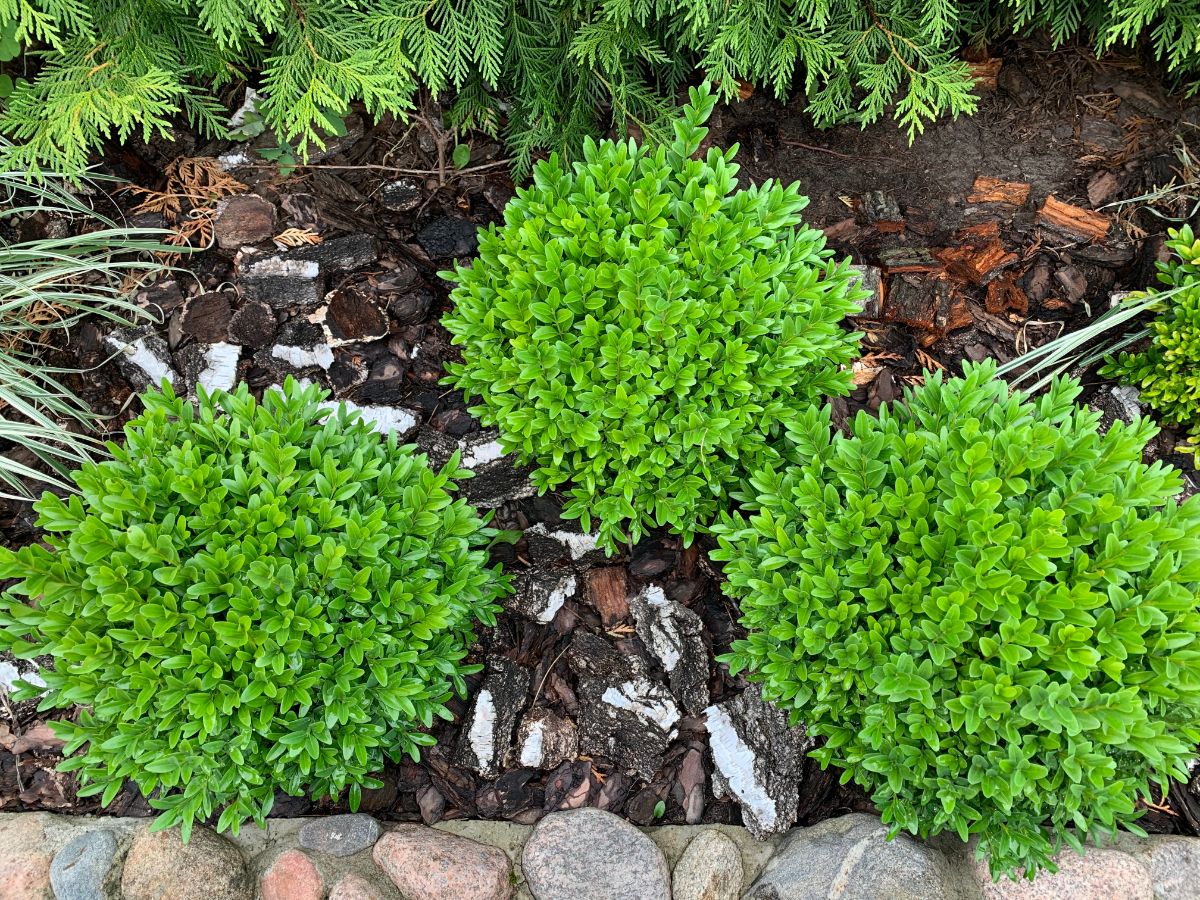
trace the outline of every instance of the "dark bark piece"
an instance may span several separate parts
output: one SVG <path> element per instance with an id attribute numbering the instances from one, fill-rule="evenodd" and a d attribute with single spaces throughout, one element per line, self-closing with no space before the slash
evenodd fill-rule
<path id="1" fill-rule="evenodd" d="M 350 287 L 332 292 L 326 298 L 328 305 L 325 317 L 325 324 L 331 343 L 341 343 L 353 341 L 369 342 L 385 337 L 389 330 L 387 318 L 374 302 L 370 295 L 357 287 Z"/>
<path id="2" fill-rule="evenodd" d="M 904 220 L 898 205 L 895 199 L 881 191 L 870 191 L 863 195 L 861 204 L 865 219 L 881 233 L 896 233 L 904 230 Z"/>
<path id="3" fill-rule="evenodd" d="M 1078 303 L 1086 296 L 1088 288 L 1088 279 L 1076 266 L 1066 266 L 1056 271 L 1054 276 L 1055 280 L 1063 290 L 1067 299 L 1072 303 Z"/>
<path id="4" fill-rule="evenodd" d="M 1050 195 L 1039 210 L 1036 221 L 1042 225 L 1076 238 L 1091 241 L 1101 241 L 1107 236 L 1110 220 L 1104 214 L 1065 203 Z"/>
<path id="5" fill-rule="evenodd" d="M 201 343 L 213 343 L 227 340 L 232 313 L 231 302 L 236 295 L 228 291 L 222 291 L 202 294 L 190 299 L 183 310 L 180 321 L 180 328 L 185 335 Z"/>
<path id="6" fill-rule="evenodd" d="M 251 300 L 247 302 L 231 315 L 227 329 L 229 337 L 236 343 L 256 349 L 265 347 L 273 343 L 278 323 L 275 314 L 266 303 Z"/>
<path id="7" fill-rule="evenodd" d="M 476 696 L 459 733 L 455 761 L 486 777 L 492 777 L 502 769 L 512 745 L 513 731 L 525 705 L 532 679 L 530 671 L 503 657 L 497 656 L 489 659 L 487 675 Z"/>
<path id="8" fill-rule="evenodd" d="M 935 318 L 937 309 L 935 287 L 939 283 L 937 279 L 919 277 L 914 275 L 894 276 L 890 282 L 885 304 L 885 316 L 887 320 L 900 322 L 922 330 L 932 330 L 935 326 Z"/>
<path id="9" fill-rule="evenodd" d="M 434 298 L 432 293 L 422 286 L 410 290 L 385 296 L 383 299 L 386 304 L 388 313 L 399 325 L 416 325 L 426 320 L 432 307 Z"/>
<path id="10" fill-rule="evenodd" d="M 975 326 L 985 333 L 1003 342 L 1010 347 L 1015 345 L 1017 329 L 998 317 L 990 314 L 973 303 L 969 307 Z"/>
<path id="11" fill-rule="evenodd" d="M 732 700 L 707 709 L 708 728 L 714 765 L 713 779 L 714 795 L 719 798 L 730 796 L 740 803 L 746 828 L 757 838 L 787 830 L 796 821 L 805 756 L 815 743 L 802 726 L 789 727 L 786 713 L 763 701 L 758 686 L 752 686 Z"/>
<path id="12" fill-rule="evenodd" d="M 676 736 L 681 712 L 666 687 L 649 679 L 646 666 L 639 656 L 624 654 L 602 638 L 584 633 L 576 633 L 568 653 L 568 663 L 578 679 L 577 690 L 579 709 L 577 718 L 580 752 L 591 756 L 602 756 L 648 780 L 652 779 L 661 767 L 665 753 Z"/>
<path id="13" fill-rule="evenodd" d="M 587 573 L 586 598 L 600 613 L 602 623 L 605 628 L 611 628 L 625 621 L 629 615 L 628 586 L 624 567 L 612 566 L 593 569 Z"/>
<path id="14" fill-rule="evenodd" d="M 381 204 L 388 210 L 399 212 L 407 212 L 418 208 L 422 201 L 422 191 L 421 184 L 417 179 L 405 177 L 383 184 L 378 191 Z"/>
<path id="15" fill-rule="evenodd" d="M 1127 242 L 1114 242 L 1103 244 L 1090 244 L 1075 248 L 1071 252 L 1071 256 L 1076 260 L 1092 264 L 1099 267 L 1117 269 L 1129 264 L 1134 260 L 1136 253 L 1133 245 Z"/>
<path id="16" fill-rule="evenodd" d="M 324 292 L 324 278 L 318 263 L 312 260 L 282 255 L 246 255 L 239 270 L 239 281 L 245 296 L 250 299 L 263 301 L 276 308 L 297 310 L 319 304 Z"/>
<path id="17" fill-rule="evenodd" d="M 648 585 L 629 602 L 638 635 L 652 656 L 657 659 L 667 676 L 672 693 L 684 709 L 694 715 L 700 715 L 711 700 L 707 686 L 709 674 L 708 652 L 703 639 L 703 625 L 699 616 L 685 607 L 668 599 L 660 585 Z"/>
<path id="18" fill-rule="evenodd" d="M 1029 197 L 1031 185 L 1023 182 L 1012 182 L 986 176 L 978 176 L 975 181 L 971 192 L 967 199 L 969 203 L 1000 203 L 1012 206 L 1023 206 Z"/>
<path id="19" fill-rule="evenodd" d="M 289 252 L 288 259 L 317 262 L 324 274 L 342 271 L 351 271 L 366 267 L 378 261 L 379 255 L 379 242 L 376 237 L 366 234 L 351 234 L 325 240 L 318 244 L 302 247 Z"/>
<path id="20" fill-rule="evenodd" d="M 218 203 L 214 218 L 213 230 L 218 246 L 227 250 L 235 250 L 243 246 L 261 243 L 274 235 L 276 227 L 276 210 L 274 205 L 256 194 L 241 194 L 223 199 Z"/>
<path id="21" fill-rule="evenodd" d="M 935 272 L 942 270 L 942 263 L 935 258 L 927 248 L 898 247 L 880 252 L 880 258 L 885 274 L 890 276 L 898 274 Z"/>
<path id="22" fill-rule="evenodd" d="M 432 261 L 438 261 L 470 256 L 474 254 L 478 246 L 477 226 L 469 220 L 449 217 L 440 217 L 427 225 L 416 234 L 416 241 Z"/>

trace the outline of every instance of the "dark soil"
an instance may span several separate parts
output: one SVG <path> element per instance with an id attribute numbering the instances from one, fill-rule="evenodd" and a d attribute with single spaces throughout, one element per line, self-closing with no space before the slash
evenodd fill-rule
<path id="1" fill-rule="evenodd" d="M 959 371 L 964 359 L 1010 359 L 1105 310 L 1112 291 L 1145 287 L 1161 250 L 1166 221 L 1144 210 L 1103 210 L 1112 222 L 1105 238 L 1092 242 L 1039 225 L 1036 213 L 1048 195 L 1085 210 L 1141 194 L 1180 177 L 1179 147 L 1191 141 L 1200 110 L 1165 95 L 1154 79 L 1125 62 L 1099 63 L 1085 53 L 1024 44 L 1007 48 L 995 88 L 985 92 L 977 116 L 933 124 L 912 146 L 891 123 L 815 131 L 797 101 L 784 106 L 760 94 L 717 112 L 710 139 L 723 146 L 737 140 L 744 179 L 798 181 L 811 199 L 808 221 L 826 232 L 832 247 L 863 265 L 881 267 L 888 299 L 855 323 L 866 335 L 854 395 L 834 405 L 838 418 L 890 401 L 931 367 Z M 331 367 L 300 372 L 330 386 L 338 399 L 415 409 L 427 440 L 468 438 L 480 429 L 459 395 L 440 385 L 444 362 L 455 354 L 439 321 L 448 293 L 437 272 L 474 251 L 473 226 L 497 220 L 513 191 L 498 145 L 480 137 L 465 171 L 447 170 L 448 136 L 428 120 L 409 128 L 388 121 L 364 132 L 359 122 L 322 162 L 286 178 L 264 161 L 232 173 L 277 210 L 274 235 L 290 228 L 320 234 L 323 246 L 342 235 L 378 237 L 378 258 L 332 277 L 325 288 L 364 296 L 371 302 L 339 324 L 370 338 L 337 346 Z M 482 674 L 421 762 L 388 766 L 382 789 L 365 792 L 363 808 L 383 818 L 431 822 L 456 816 L 534 821 L 547 811 L 591 804 L 622 814 L 637 823 L 740 822 L 737 804 L 713 797 L 704 718 L 685 715 L 652 778 L 597 754 L 569 760 L 546 772 L 511 764 L 486 779 L 461 763 L 460 732 Z M 244 257 L 215 247 L 181 259 L 176 277 L 142 289 L 140 299 L 164 317 L 159 332 L 178 362 L 191 346 L 244 328 L 238 376 L 258 391 L 290 372 L 271 356 L 272 345 L 313 343 L 308 309 L 248 310 Z M 708 660 L 707 690 L 716 704 L 746 689 L 713 659 L 742 633 L 702 544 L 689 550 L 662 534 L 613 559 L 573 561 L 522 541 L 500 555 L 515 581 L 570 569 L 585 583 L 598 568 L 619 569 L 631 593 L 652 582 L 700 617 Z M 646 657 L 627 610 L 600 610 L 582 589 L 545 625 L 512 611 L 481 637 L 477 660 L 504 658 L 528 671 L 533 702 L 567 720 L 580 715 L 579 683 L 568 650 L 578 635 L 593 635 L 625 655 Z M 72 813 L 100 812 L 96 798 L 77 798 L 75 777 L 54 772 L 60 753 L 31 702 L 0 707 L 0 810 L 41 809 Z M 103 330 L 92 324 L 57 352 L 58 362 L 93 370 L 74 385 L 110 422 L 113 434 L 136 412 L 135 383 L 111 360 Z M 147 189 L 163 190 L 165 168 L 178 154 L 211 158 L 231 150 L 181 133 L 180 144 L 131 145 L 107 158 L 107 167 Z M 800 823 L 870 806 L 866 797 L 809 761 L 800 780 Z M 1174 785 L 1143 821 L 1150 830 L 1200 833 L 1196 786 Z M 501 503 L 497 521 L 508 528 L 559 527 L 559 503 L 551 496 Z M 979 252 L 993 241 L 1011 260 L 976 281 L 943 262 L 943 251 Z M 967 200 L 980 176 L 1029 185 L 1029 199 L 1018 205 Z M 37 539 L 27 504 L 9 504 L 0 508 L 4 540 L 15 547 Z M 279 797 L 273 815 L 293 816 L 342 809 L 335 800 Z M 146 801 L 130 786 L 106 810 L 116 815 L 150 815 Z M 1196 489 L 1200 479 L 1166 433 L 1151 452 L 1180 466 Z M 138 197 L 121 193 L 114 202 L 141 224 L 165 224 L 157 214 L 133 211 Z M 189 306 L 194 297 L 229 290 L 231 300 L 208 299 L 203 318 Z M 1105 405 L 1103 381 L 1087 372 L 1088 395 Z M 1157 210 L 1174 216 L 1177 199 L 1166 198 Z M 382 311 L 386 335 L 368 334 Z M 988 289 L 998 278 L 1016 294 Z"/>

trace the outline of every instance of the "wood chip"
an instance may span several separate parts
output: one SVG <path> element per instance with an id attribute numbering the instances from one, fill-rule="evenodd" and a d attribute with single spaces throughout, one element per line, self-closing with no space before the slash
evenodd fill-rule
<path id="1" fill-rule="evenodd" d="M 973 318 L 975 326 L 981 331 L 990 336 L 1004 342 L 1009 346 L 1014 346 L 1018 332 L 1016 328 L 997 316 L 991 314 L 974 304 L 969 304 L 968 308 Z"/>
<path id="2" fill-rule="evenodd" d="M 998 83 L 998 75 L 1003 63 L 1002 58 L 988 58 L 983 60 L 969 63 L 968 67 L 971 77 L 975 80 L 977 89 L 982 91 L 987 90 L 995 90 Z"/>
<path id="3" fill-rule="evenodd" d="M 994 240 L 979 248 L 969 246 L 948 248 L 938 251 L 937 256 L 945 265 L 947 273 L 957 280 L 976 285 L 983 285 L 995 278 L 1000 272 L 1017 262 L 1018 258 L 1017 254 L 1007 251 L 998 240 Z"/>
<path id="4" fill-rule="evenodd" d="M 1028 315 L 1029 299 L 1017 284 L 1015 275 L 1010 272 L 988 283 L 986 302 L 986 310 L 990 315 L 1002 316 L 1010 311 L 1022 317 Z"/>
<path id="5" fill-rule="evenodd" d="M 971 194 L 967 198 L 969 203 L 1002 203 L 1014 206 L 1022 206 L 1027 201 L 1031 187 L 1028 183 L 1006 181 L 985 176 L 978 176 L 975 181 Z"/>
<path id="6" fill-rule="evenodd" d="M 915 273 L 936 272 L 942 270 L 942 265 L 927 248 L 912 248 L 903 247 L 889 249 L 880 253 L 880 260 L 887 275 L 894 275 L 908 273 Z"/>
<path id="7" fill-rule="evenodd" d="M 627 578 L 625 568 L 616 566 L 593 569 L 587 574 L 586 593 L 587 598 L 600 614 L 603 626 L 607 629 L 615 626 L 629 617 Z"/>
<path id="8" fill-rule="evenodd" d="M 1038 211 L 1037 218 L 1038 224 L 1053 228 L 1069 235 L 1094 241 L 1103 240 L 1107 235 L 1110 222 L 1109 218 L 1101 213 L 1071 205 L 1058 200 L 1051 194 Z"/>

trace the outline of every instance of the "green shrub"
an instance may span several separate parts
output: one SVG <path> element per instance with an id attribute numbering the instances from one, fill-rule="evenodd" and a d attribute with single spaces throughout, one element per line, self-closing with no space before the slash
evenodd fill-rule
<path id="1" fill-rule="evenodd" d="M 821 232 L 801 225 L 800 210 L 808 203 L 796 186 L 771 183 L 736 192 L 734 152 L 711 148 L 703 161 L 694 159 L 716 98 L 706 88 L 693 90 L 671 144 L 652 151 L 631 142 L 586 143 L 583 160 L 567 171 L 555 156 L 535 168 L 532 184 L 507 205 L 504 226 L 481 232 L 478 260 L 444 275 L 457 283 L 444 324 L 464 350 L 464 363 L 448 365 L 451 382 L 483 401 L 478 413 L 486 424 L 499 426 L 503 447 L 537 463 L 534 482 L 543 491 L 570 484 L 565 512 L 589 529 L 596 518 L 603 546 L 611 548 L 626 534 L 635 541 L 648 529 L 666 524 L 690 539 L 722 506 L 752 468 L 781 458 L 784 424 L 823 395 L 846 393 L 858 338 L 839 327 L 857 295 L 847 263 L 832 263 Z"/>
<path id="2" fill-rule="evenodd" d="M 1103 374 L 1132 383 L 1139 388 L 1141 398 L 1157 411 L 1164 422 L 1181 427 L 1188 434 L 1190 447 L 1196 461 L 1200 466 L 1200 246 L 1190 226 L 1184 225 L 1180 230 L 1171 230 L 1167 245 L 1180 259 L 1158 264 L 1158 280 L 1169 286 L 1165 291 L 1152 288 L 1147 291 L 1157 315 L 1150 326 L 1151 342 L 1146 349 L 1133 353 L 1121 353 L 1101 370 Z"/>
<path id="3" fill-rule="evenodd" d="M 1050 865 L 1051 852 L 1120 826 L 1132 828 L 1136 800 L 1171 778 L 1184 779 L 1200 736 L 1200 497 L 1176 505 L 1181 480 L 1171 468 L 1141 463 L 1141 450 L 1155 427 L 1146 421 L 1097 433 L 1098 413 L 1074 406 L 1078 383 L 1057 379 L 1042 397 L 1011 396 L 989 362 L 948 381 L 937 375 L 875 419 L 860 413 L 847 434 L 830 435 L 829 414 L 813 409 L 794 422 L 793 438 L 812 460 L 804 466 L 756 474 L 757 509 L 747 520 L 729 517 L 718 528 L 728 594 L 739 601 L 748 637 L 735 643 L 726 661 L 764 684 L 764 693 L 826 741 L 813 754 L 868 790 L 893 832 L 976 834 L 995 874 Z"/>
<path id="4" fill-rule="evenodd" d="M 609 125 L 659 131 L 669 117 L 671 93 L 698 68 L 731 99 L 741 79 L 784 98 L 802 84 L 816 123 L 871 122 L 890 114 L 911 135 L 935 116 L 975 109 L 971 71 L 958 55 L 965 38 L 985 40 L 1022 30 L 1047 29 L 1058 43 L 1083 32 L 1102 50 L 1141 40 L 1173 71 L 1190 78 L 1200 67 L 1195 35 L 1200 19 L 1191 5 L 1135 0 L 964 0 L 371 0 L 171 0 L 0 0 L 0 31 L 11 45 L 37 46 L 44 57 L 38 77 L 16 88 L 0 128 L 26 144 L 2 160 L 11 169 L 47 165 L 78 170 L 104 137 L 163 131 L 178 112 L 211 135 L 223 131 L 229 85 L 250 78 L 264 89 L 262 121 L 284 140 L 310 145 L 359 100 L 371 115 L 405 113 L 421 85 L 448 102 L 452 122 L 498 130 L 503 113 L 519 174 L 526 172 L 535 148 L 577 151 L 583 137 Z"/>
<path id="5" fill-rule="evenodd" d="M 155 827 L 203 821 L 223 806 L 217 828 L 236 828 L 249 817 L 261 824 L 278 789 L 292 795 L 338 795 L 347 787 L 352 808 L 388 758 L 435 743 L 426 731 L 436 717 L 451 718 L 444 704 L 478 666 L 463 664 L 476 619 L 491 625 L 507 581 L 488 566 L 484 546 L 494 533 L 463 500 L 452 499 L 453 479 L 465 476 L 456 457 L 436 473 L 422 455 L 376 435 L 356 414 L 321 409 L 319 389 L 289 383 L 256 403 L 243 384 L 235 394 L 201 395 L 198 411 L 167 389 L 144 396 L 146 412 L 127 426 L 125 447 L 112 447 L 113 460 L 83 466 L 75 475 L 81 494 L 64 502 L 49 493 L 36 504 L 47 545 L 0 551 L 0 576 L 24 579 L 0 600 L 0 644 L 22 657 L 53 656 L 43 708 L 80 706 L 78 720 L 51 723 L 66 743 L 63 770 L 80 772 L 84 795 L 100 793 L 106 806 L 129 778 L 161 813 Z"/>

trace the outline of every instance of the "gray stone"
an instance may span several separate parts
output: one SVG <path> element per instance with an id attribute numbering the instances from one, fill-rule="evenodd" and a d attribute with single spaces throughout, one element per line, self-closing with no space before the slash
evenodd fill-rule
<path id="1" fill-rule="evenodd" d="M 886 841 L 888 828 L 875 817 L 863 814 L 851 814 L 807 828 L 797 828 L 788 835 L 746 896 L 746 900 L 824 900 L 833 896 L 843 900 L 966 900 L 953 878 L 948 861 L 941 852 L 906 835 L 899 835 L 892 841 Z"/>
<path id="2" fill-rule="evenodd" d="M 795 822 L 798 809 L 803 761 L 814 742 L 802 726 L 790 727 L 786 713 L 763 701 L 759 687 L 752 686 L 732 700 L 706 709 L 711 752 L 714 760 L 713 785 L 716 797 L 732 796 L 741 805 L 744 824 L 757 837 L 786 830 Z"/>
<path id="3" fill-rule="evenodd" d="M 255 891 L 242 854 L 234 844 L 205 826 L 198 825 L 193 828 L 188 844 L 182 843 L 178 827 L 151 833 L 146 826 L 136 834 L 125 861 L 121 885 L 123 900 L 161 900 L 168 897 L 172 900 L 252 900 Z"/>
<path id="4" fill-rule="evenodd" d="M 530 671 L 505 658 L 497 656 L 488 660 L 488 673 L 463 724 L 459 739 L 456 758 L 463 765 L 486 777 L 492 777 L 503 767 L 506 755 L 511 747 L 513 731 L 525 704 L 532 678 Z"/>
<path id="5" fill-rule="evenodd" d="M 1200 900 L 1200 841 L 1195 838 L 1170 835 L 1153 835 L 1144 840 L 1143 861 L 1148 863 L 1156 900 Z"/>
<path id="6" fill-rule="evenodd" d="M 50 881 L 57 900 L 108 900 L 116 895 L 118 870 L 115 864 L 118 844 L 115 834 L 107 828 L 76 834 L 55 856 L 50 866 Z"/>
<path id="7" fill-rule="evenodd" d="M 535 900 L 670 900 L 670 874 L 663 854 L 652 841 L 633 826 L 613 814 L 592 807 L 550 814 L 539 821 L 525 846 L 522 856 L 523 870 L 529 888 Z"/>
<path id="8" fill-rule="evenodd" d="M 744 872 L 740 851 L 735 843 L 719 831 L 709 830 L 702 832 L 691 841 L 675 868 L 673 875 L 673 900 L 736 900 L 741 894 Z"/>
<path id="9" fill-rule="evenodd" d="M 661 586 L 651 584 L 647 586 L 629 602 L 639 637 L 667 674 L 671 691 L 683 707 L 692 715 L 701 715 L 710 701 L 708 686 L 708 652 L 703 639 L 703 627 L 700 617 L 688 608 L 667 598 Z"/>
<path id="10" fill-rule="evenodd" d="M 371 816 L 360 813 L 318 818 L 308 822 L 300 829 L 298 840 L 299 846 L 306 849 L 319 851 L 337 857 L 350 856 L 368 849 L 378 840 L 381 832 L 380 824 Z"/>
<path id="11" fill-rule="evenodd" d="M 1054 859 L 1058 872 L 1040 871 L 1033 880 L 1002 878 L 997 882 L 992 879 L 986 859 L 974 864 L 984 900 L 1117 900 L 1153 900 L 1156 896 L 1149 867 L 1125 853 L 1108 847 L 1087 846 L 1083 855 L 1068 847 L 1060 851 Z M 1186 895 L 1164 894 L 1173 900 Z"/>

